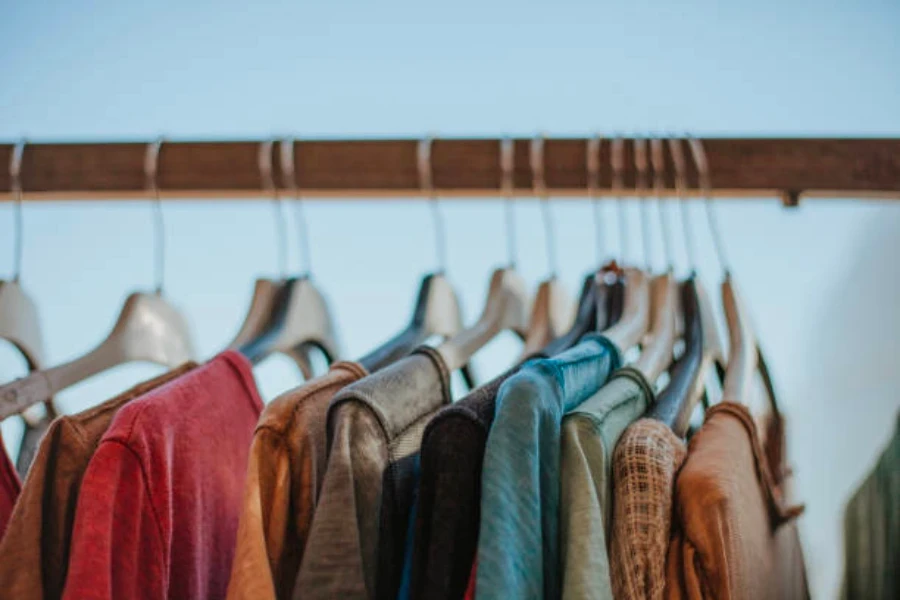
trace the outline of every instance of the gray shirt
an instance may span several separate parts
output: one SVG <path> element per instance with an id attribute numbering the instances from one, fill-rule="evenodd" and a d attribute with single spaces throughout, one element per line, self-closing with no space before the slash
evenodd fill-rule
<path id="1" fill-rule="evenodd" d="M 375 574 L 381 577 L 387 565 L 395 565 L 398 575 L 401 568 L 403 546 L 385 538 L 383 508 L 390 512 L 411 501 L 414 475 L 410 458 L 418 452 L 425 426 L 435 412 L 450 401 L 449 374 L 439 355 L 433 349 L 422 347 L 407 357 L 346 387 L 333 398 L 327 417 L 328 462 L 321 493 L 312 524 L 294 592 L 294 598 L 374 598 L 379 585 Z M 383 556 L 398 548 L 399 556 Z M 396 519 L 404 527 L 403 516 Z"/>

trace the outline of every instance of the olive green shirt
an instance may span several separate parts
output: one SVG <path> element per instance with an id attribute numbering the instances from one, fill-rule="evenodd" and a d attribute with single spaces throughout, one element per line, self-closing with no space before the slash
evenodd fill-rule
<path id="1" fill-rule="evenodd" d="M 562 570 L 562 599 L 613 599 L 606 534 L 611 526 L 612 508 L 612 459 L 616 444 L 627 427 L 644 413 L 654 397 L 652 388 L 640 372 L 628 366 L 616 371 L 604 387 L 564 417 L 562 424 L 561 451 L 561 483 L 560 522 Z"/>
<path id="2" fill-rule="evenodd" d="M 860 598 L 900 598 L 900 415 L 892 439 L 883 453 L 874 469 L 855 493 L 846 508 L 844 524 L 845 548 L 845 567 L 842 597 L 850 600 Z"/>

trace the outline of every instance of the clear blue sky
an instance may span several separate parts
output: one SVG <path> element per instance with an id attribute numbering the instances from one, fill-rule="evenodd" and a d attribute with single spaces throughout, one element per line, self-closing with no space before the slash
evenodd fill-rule
<path id="1" fill-rule="evenodd" d="M 696 134 L 781 135 L 900 135 L 900 4 L 894 0 L 723 3 L 710 1 L 609 3 L 596 1 L 408 2 L 69 2 L 7 2 L 0 23 L 0 139 L 111 139 L 265 137 L 275 134 L 352 136 L 375 135 L 452 135 L 634 133 L 690 131 Z M 807 203 L 798 211 L 786 212 L 774 202 L 732 201 L 719 209 L 730 252 L 792 419 L 801 498 L 810 504 L 803 530 L 816 589 L 827 597 L 838 579 L 841 502 L 874 457 L 897 412 L 896 378 L 887 364 L 871 378 L 881 386 L 867 394 L 867 408 L 846 419 L 834 391 L 838 368 L 823 379 L 814 349 L 842 342 L 820 334 L 837 283 L 863 261 L 881 260 L 873 240 L 895 239 L 900 232 L 898 207 L 837 201 Z M 24 283 L 39 303 L 50 364 L 78 356 L 103 337 L 128 290 L 152 285 L 151 215 L 146 204 L 107 202 L 93 205 L 57 203 L 26 206 Z M 308 211 L 315 274 L 332 299 L 347 356 L 357 356 L 395 331 L 407 317 L 417 277 L 434 266 L 433 235 L 424 203 L 312 202 Z M 268 203 L 199 203 L 167 205 L 167 294 L 187 315 L 201 357 L 213 354 L 231 337 L 243 315 L 255 275 L 273 273 L 276 259 Z M 446 201 L 450 272 L 471 320 L 479 310 L 490 268 L 505 259 L 502 206 L 497 202 Z M 572 292 L 595 256 L 590 206 L 580 201 L 556 201 L 552 209 L 558 229 L 561 276 Z M 538 205 L 523 201 L 516 207 L 521 271 L 532 284 L 547 272 Z M 68 390 L 59 403 L 69 412 L 97 402 L 158 369 L 133 365 Z M 299 381 L 288 363 L 275 360 L 256 369 L 260 387 L 268 399 Z M 507 365 L 517 348 L 508 337 L 482 353 L 477 366 L 485 377 Z M 698 207 L 694 211 L 703 272 L 712 288 L 718 274 Z M 0 274 L 11 271 L 11 220 L 8 205 L 0 207 Z M 885 278 L 871 277 L 868 297 L 885 299 L 880 310 L 895 310 L 898 286 L 881 289 Z M 8 347 L 0 347 L 0 380 L 21 374 L 22 364 Z M 882 322 L 866 329 L 868 344 L 895 352 Z M 828 436 L 841 434 L 855 450 L 836 453 Z M 630 211 L 632 248 L 639 249 L 637 211 Z M 15 446 L 16 422 L 2 424 L 8 445 Z M 611 225 L 603 233 L 608 247 L 616 247 Z M 873 354 L 860 353 L 859 361 L 880 366 Z M 813 399 L 811 381 L 826 382 Z"/>

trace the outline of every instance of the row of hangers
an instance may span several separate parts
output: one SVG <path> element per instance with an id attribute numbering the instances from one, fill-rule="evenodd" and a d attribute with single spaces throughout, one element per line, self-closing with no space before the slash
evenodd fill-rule
<path id="1" fill-rule="evenodd" d="M 468 364 L 475 353 L 502 332 L 511 331 L 524 341 L 523 355 L 555 355 L 576 343 L 585 333 L 600 331 L 621 349 L 642 348 L 634 364 L 652 382 L 668 370 L 670 381 L 650 413 L 684 437 L 694 408 L 704 392 L 704 382 L 711 366 L 718 373 L 724 397 L 740 401 L 746 398 L 754 372 L 760 367 L 755 338 L 724 257 L 724 249 L 712 206 L 710 173 L 701 142 L 685 138 L 705 197 L 708 221 L 723 272 L 721 295 L 730 342 L 727 361 L 710 299 L 695 273 L 690 226 L 686 212 L 687 166 L 682 139 L 637 139 L 634 154 L 638 190 L 655 190 L 669 262 L 668 268 L 657 275 L 633 266 L 621 266 L 614 259 L 593 269 L 585 278 L 578 301 L 573 305 L 557 277 L 547 189 L 544 181 L 543 138 L 536 137 L 531 144 L 531 168 L 536 195 L 541 198 L 551 273 L 538 287 L 533 302 L 515 264 L 515 241 L 512 220 L 513 196 L 513 145 L 510 139 L 501 143 L 502 188 L 506 193 L 509 264 L 493 271 L 482 312 L 473 325 L 464 328 L 458 298 L 445 273 L 443 225 L 431 173 L 431 140 L 425 139 L 419 144 L 418 165 L 421 188 L 434 209 L 440 268 L 422 278 L 410 322 L 398 334 L 358 360 L 370 373 L 402 357 L 431 337 L 443 339 L 436 349 L 451 372 L 460 370 L 471 388 L 473 384 Z M 162 142 L 148 144 L 145 167 L 148 191 L 154 196 L 157 282 L 156 291 L 129 294 L 110 334 L 84 356 L 50 368 L 42 368 L 43 347 L 36 307 L 20 285 L 22 189 L 20 171 L 23 144 L 18 145 L 9 164 L 16 213 L 15 274 L 11 281 L 0 281 L 0 335 L 25 355 L 31 374 L 0 387 L 0 419 L 22 412 L 36 404 L 45 403 L 49 419 L 56 414 L 51 403 L 55 394 L 98 373 L 129 362 L 149 362 L 172 368 L 194 357 L 185 320 L 163 295 L 164 248 L 161 203 L 157 182 L 157 165 Z M 228 347 L 237 350 L 255 364 L 273 354 L 284 354 L 294 360 L 306 379 L 313 376 L 310 354 L 316 348 L 330 361 L 340 356 L 333 318 L 324 297 L 309 274 L 309 248 L 304 249 L 307 269 L 302 277 L 284 277 L 285 253 L 282 203 L 273 175 L 274 141 L 260 145 L 259 164 L 263 187 L 274 196 L 277 232 L 281 241 L 281 278 L 256 280 L 250 307 L 237 334 Z M 666 144 L 672 161 L 692 272 L 684 282 L 676 282 L 672 261 L 670 233 L 661 206 Z M 587 144 L 586 161 L 589 193 L 598 215 L 599 150 L 603 139 L 596 137 Z M 284 186 L 299 200 L 294 170 L 293 140 L 284 140 L 279 147 Z M 611 141 L 613 188 L 623 189 L 624 141 L 619 137 Z M 678 338 L 683 338 L 685 348 L 676 362 L 674 352 Z M 644 229 L 648 223 L 649 202 L 642 202 Z M 299 216 L 306 244 L 305 218 Z M 648 184 L 648 172 L 653 169 L 652 189 Z M 624 222 L 624 209 L 619 205 L 620 222 Z"/>

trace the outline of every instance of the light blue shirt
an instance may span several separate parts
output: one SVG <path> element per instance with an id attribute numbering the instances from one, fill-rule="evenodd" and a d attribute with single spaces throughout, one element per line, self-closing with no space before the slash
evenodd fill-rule
<path id="1" fill-rule="evenodd" d="M 592 334 L 556 358 L 531 360 L 505 382 L 498 393 L 495 416 L 487 441 L 482 476 L 481 516 L 477 558 L 476 597 L 482 600 L 498 598 L 534 599 L 556 599 L 560 597 L 559 513 L 561 422 L 563 415 L 597 392 L 621 362 L 620 353 L 613 343 L 600 335 Z"/>

